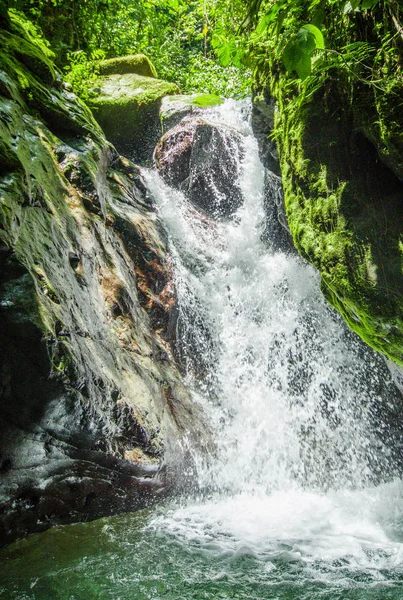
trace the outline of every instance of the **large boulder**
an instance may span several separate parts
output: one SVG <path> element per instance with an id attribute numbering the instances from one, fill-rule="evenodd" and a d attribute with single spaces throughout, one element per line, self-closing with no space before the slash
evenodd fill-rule
<path id="1" fill-rule="evenodd" d="M 234 213 L 242 203 L 242 195 L 239 183 L 240 165 L 243 153 L 241 138 L 237 133 L 230 128 L 216 125 L 200 116 L 185 119 L 165 134 L 157 145 L 154 155 L 156 165 L 161 175 L 166 182 L 184 192 L 194 204 L 208 215 L 215 218 L 227 217 Z"/>
<path id="2" fill-rule="evenodd" d="M 164 96 L 179 92 L 176 84 L 154 78 L 155 72 L 152 68 L 148 76 L 141 75 L 130 71 L 133 67 L 131 60 L 126 60 L 133 57 L 124 57 L 124 59 L 113 59 L 109 61 L 104 61 L 100 71 L 106 73 L 98 78 L 93 89 L 93 96 L 89 102 L 91 108 L 96 119 L 101 126 L 108 140 L 113 143 L 120 153 L 138 162 L 146 163 L 151 160 L 153 150 L 162 132 L 159 116 L 161 101 Z"/>

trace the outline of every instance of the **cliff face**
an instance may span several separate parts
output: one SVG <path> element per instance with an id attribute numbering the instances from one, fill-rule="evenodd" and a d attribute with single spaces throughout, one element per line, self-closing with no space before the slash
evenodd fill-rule
<path id="1" fill-rule="evenodd" d="M 0 543 L 4 543 L 27 533 L 41 530 L 52 524 L 81 520 L 145 506 L 175 479 L 174 466 L 183 465 L 186 453 L 182 439 L 189 429 L 197 430 L 198 416 L 183 385 L 174 357 L 175 294 L 163 230 L 144 188 L 137 168 L 110 147 L 88 109 L 65 87 L 52 64 L 50 52 L 23 21 L 13 13 L 9 19 L 2 16 L 0 72 L 0 330 L 0 402 L 2 415 L 0 425 Z"/>
<path id="2" fill-rule="evenodd" d="M 280 56 L 269 52 L 266 61 L 258 70 L 256 87 L 264 96 L 269 110 L 275 100 L 276 109 L 268 111 L 267 122 L 273 125 L 278 148 L 288 222 L 295 246 L 321 273 L 323 291 L 330 303 L 338 309 L 350 327 L 371 346 L 403 366 L 403 114 L 402 106 L 403 88 L 402 64 L 403 46 L 401 23 L 402 14 L 397 3 L 380 2 L 371 10 L 359 10 L 343 14 L 343 3 L 323 3 L 316 13 L 309 8 L 309 3 L 299 2 L 306 7 L 305 18 L 312 18 L 326 33 L 326 46 L 330 50 L 318 51 L 313 63 L 312 74 L 303 81 L 298 80 L 295 73 L 287 73 Z M 290 15 L 286 23 L 290 31 L 297 31 L 302 23 Z"/>

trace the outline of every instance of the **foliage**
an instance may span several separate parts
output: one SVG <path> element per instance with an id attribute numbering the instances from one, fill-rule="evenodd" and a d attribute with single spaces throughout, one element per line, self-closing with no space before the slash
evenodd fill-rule
<path id="1" fill-rule="evenodd" d="M 184 92 L 212 92 L 220 94 L 243 95 L 249 93 L 250 75 L 244 66 L 238 63 L 239 71 L 231 66 L 227 72 L 216 57 L 217 30 L 223 29 L 235 39 L 236 29 L 242 20 L 245 9 L 244 0 L 189 0 L 94 0 L 29 0 L 11 0 L 12 4 L 23 12 L 43 30 L 45 37 L 50 40 L 58 64 L 70 71 L 68 78 L 77 93 L 86 100 L 90 91 L 85 79 L 92 80 L 96 74 L 96 61 L 100 51 L 105 58 L 121 56 L 128 54 L 143 53 L 150 57 L 156 67 L 159 77 L 179 84 Z"/>
<path id="2" fill-rule="evenodd" d="M 283 62 L 290 74 L 295 70 L 302 81 L 311 74 L 312 64 L 312 57 L 315 50 L 320 49 L 324 49 L 324 39 L 320 30 L 314 24 L 305 24 L 289 39 L 283 51 Z"/>
<path id="3" fill-rule="evenodd" d="M 69 65 L 67 69 L 66 78 L 67 82 L 71 84 L 74 91 L 77 95 L 81 97 L 84 101 L 88 101 L 94 94 L 92 88 L 96 81 L 99 72 L 98 65 L 98 61 L 103 59 L 106 56 L 102 50 L 98 50 L 92 54 L 90 60 L 84 51 L 78 51 L 74 52 L 69 55 Z"/>
<path id="4" fill-rule="evenodd" d="M 240 98 L 250 94 L 251 76 L 251 71 L 244 69 L 240 69 L 234 66 L 223 67 L 213 58 L 205 57 L 201 55 L 193 54 L 190 59 L 186 68 L 178 82 L 182 89 L 189 93 L 203 93 L 216 94 L 220 96 Z"/>

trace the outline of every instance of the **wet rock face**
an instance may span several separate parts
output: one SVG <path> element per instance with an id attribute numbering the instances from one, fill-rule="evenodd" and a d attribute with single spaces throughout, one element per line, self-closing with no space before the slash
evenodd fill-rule
<path id="1" fill-rule="evenodd" d="M 65 89 L 44 53 L 29 41 L 20 42 L 24 31 L 13 21 L 0 33 L 1 53 L 0 142 L 0 382 L 0 545 L 51 525 L 93 518 L 146 506 L 175 482 L 186 458 L 181 443 L 183 435 L 198 429 L 199 416 L 185 389 L 174 359 L 175 295 L 163 228 L 145 195 L 138 167 L 117 155 L 84 105 Z M 43 68 L 32 71 L 21 52 L 30 52 Z M 26 87 L 20 85 L 23 76 Z"/>
<path id="2" fill-rule="evenodd" d="M 220 127 L 210 123 L 202 117 L 186 118 L 163 136 L 156 148 L 154 158 L 161 175 L 165 181 L 183 191 L 196 206 L 212 217 L 227 217 L 231 215 L 238 209 L 242 202 L 242 196 L 238 181 L 239 177 L 239 166 L 243 153 L 240 137 L 229 128 Z"/>

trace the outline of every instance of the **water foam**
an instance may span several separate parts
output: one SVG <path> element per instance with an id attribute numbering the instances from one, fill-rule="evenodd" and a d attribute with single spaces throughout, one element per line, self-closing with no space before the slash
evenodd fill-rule
<path id="1" fill-rule="evenodd" d="M 182 193 L 169 188 L 154 172 L 145 172 L 146 184 L 157 203 L 169 235 L 178 292 L 180 351 L 189 387 L 210 418 L 217 448 L 211 457 L 197 456 L 200 488 L 210 494 L 209 500 L 191 501 L 152 522 L 151 528 L 163 528 L 184 541 L 214 552 L 242 552 L 242 547 L 258 555 L 286 553 L 289 560 L 328 561 L 342 560 L 363 569 L 397 565 L 402 558 L 403 547 L 393 534 L 402 493 L 400 482 L 389 483 L 390 452 L 379 433 L 378 407 L 390 390 L 381 361 L 351 334 L 320 294 L 318 273 L 293 252 L 285 253 L 262 241 L 265 226 L 264 195 L 265 175 L 248 119 L 246 103 L 227 102 L 209 112 L 207 118 L 213 123 L 232 128 L 243 136 L 244 152 L 240 184 L 245 202 L 231 220 L 212 223 L 190 205 Z M 385 515 L 381 509 L 389 495 L 394 499 Z"/>

